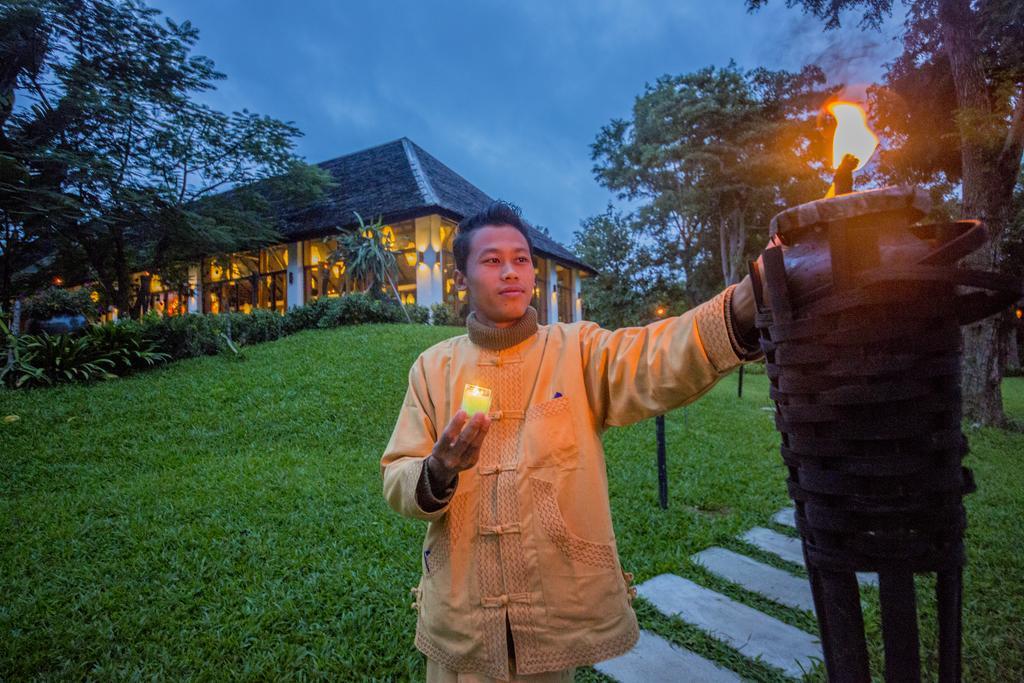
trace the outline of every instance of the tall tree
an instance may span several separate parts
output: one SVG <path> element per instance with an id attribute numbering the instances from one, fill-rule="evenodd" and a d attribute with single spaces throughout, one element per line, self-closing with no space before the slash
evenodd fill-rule
<path id="1" fill-rule="evenodd" d="M 636 228 L 631 217 L 622 214 L 609 205 L 604 212 L 581 221 L 581 229 L 574 232 L 574 252 L 598 270 L 598 274 L 584 279 L 581 284 L 583 298 L 587 306 L 587 317 L 610 329 L 636 325 L 651 317 L 652 300 L 660 297 L 653 289 L 657 286 L 651 270 L 640 263 L 641 248 L 635 236 Z"/>
<path id="2" fill-rule="evenodd" d="M 294 139 L 301 134 L 293 125 L 246 111 L 224 114 L 193 99 L 223 78 L 209 59 L 191 54 L 199 33 L 189 22 L 175 23 L 137 0 L 24 0 L 7 4 L 0 14 L 0 36 L 14 37 L 1 46 L 5 52 L 29 55 L 14 64 L 5 62 L 0 84 L 15 83 L 2 93 L 8 114 L 3 121 L 3 136 L 9 141 L 10 157 L 27 172 L 18 189 L 41 184 L 60 201 L 61 213 L 23 201 L 16 192 L 0 192 L 3 213 L 24 229 L 34 225 L 62 251 L 82 255 L 107 297 L 123 312 L 133 309 L 132 272 L 161 269 L 180 272 L 180 261 L 193 245 L 214 253 L 276 240 L 278 217 L 266 195 L 271 185 L 300 186 L 314 197 L 328 181 L 323 173 L 299 163 L 293 152 Z M 213 196 L 231 188 L 235 190 L 214 200 Z"/>
<path id="3" fill-rule="evenodd" d="M 708 284 L 713 288 L 739 281 L 743 274 L 747 258 L 763 243 L 767 232 L 752 241 L 750 226 L 766 227 L 771 216 L 786 204 L 824 193 L 825 184 L 821 176 L 827 149 L 816 125 L 816 114 L 828 94 L 822 87 L 825 75 L 813 65 L 795 73 L 757 69 L 745 72 L 732 63 L 723 68 L 710 67 L 682 76 L 663 76 L 636 98 L 631 120 L 615 120 L 603 127 L 591 149 L 596 179 L 623 198 L 642 202 L 636 218 L 648 227 L 655 246 L 650 254 L 678 272 L 696 298 L 709 292 L 693 290 L 710 260 L 718 262 L 722 280 Z"/>
<path id="4" fill-rule="evenodd" d="M 29 124 L 15 128 L 11 123 L 19 81 L 39 78 L 47 48 L 43 14 L 36 7 L 20 3 L 6 7 L 0 15 L 0 307 L 9 310 L 15 288 L 37 288 L 48 280 L 50 275 L 45 267 L 32 267 L 42 263 L 48 252 L 53 252 L 55 245 L 45 238 L 47 220 L 56 220 L 70 214 L 75 207 L 59 191 L 59 182 L 52 173 L 55 163 L 48 155 L 36 153 L 51 144 L 61 125 L 61 118 L 36 111 Z"/>
<path id="5" fill-rule="evenodd" d="M 876 91 L 881 101 L 880 122 L 894 140 L 904 143 L 892 157 L 893 176 L 911 179 L 931 179 L 941 173 L 959 185 L 962 216 L 984 219 L 992 236 L 987 246 L 968 257 L 971 265 L 987 269 L 1002 266 L 1003 236 L 1012 219 L 1012 195 L 1019 176 L 1024 145 L 1024 3 L 1012 0 L 919 0 L 905 3 L 909 9 L 902 36 L 903 52 L 889 67 L 884 80 L 889 92 Z M 997 318 L 989 318 L 964 328 L 963 394 L 965 418 L 977 423 L 996 426 L 1005 423 L 1001 392 L 1001 326 Z M 798 6 L 824 21 L 826 29 L 839 28 L 843 11 L 861 11 L 860 26 L 876 30 L 892 12 L 893 0 L 786 0 L 787 7 Z M 768 0 L 745 0 L 750 11 L 763 6 Z"/>

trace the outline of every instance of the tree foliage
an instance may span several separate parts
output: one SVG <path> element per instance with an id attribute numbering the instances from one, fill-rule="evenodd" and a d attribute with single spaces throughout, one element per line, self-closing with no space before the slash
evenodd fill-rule
<path id="1" fill-rule="evenodd" d="M 830 92 L 824 89 L 824 74 L 813 65 L 795 73 L 762 69 L 744 71 L 734 63 L 722 68 L 710 67 L 679 76 L 663 76 L 636 98 L 630 120 L 617 119 L 602 128 L 591 148 L 597 182 L 618 193 L 619 198 L 640 203 L 636 213 L 636 237 L 648 245 L 644 253 L 650 267 L 664 276 L 671 271 L 692 300 L 701 301 L 723 285 L 737 282 L 744 274 L 746 260 L 763 245 L 771 216 L 783 207 L 821 195 L 827 187 L 821 177 L 828 149 L 818 128 L 817 113 Z M 762 228 L 754 237 L 751 227 Z"/>
<path id="2" fill-rule="evenodd" d="M 16 246 L 39 241 L 64 254 L 82 258 L 104 294 L 123 311 L 132 306 L 131 273 L 138 270 L 164 271 L 197 252 L 225 251 L 269 242 L 278 238 L 275 196 L 296 188 L 315 196 L 328 181 L 323 174 L 300 163 L 293 153 L 294 139 L 301 134 L 292 124 L 246 111 L 222 113 L 196 100 L 224 77 L 207 58 L 192 54 L 199 32 L 188 21 L 178 24 L 136 0 L 23 0 L 7 4 L 0 14 L 0 155 L 4 185 L 0 186 L 0 214 L 8 237 L 3 256 L 11 260 Z"/>
<path id="3" fill-rule="evenodd" d="M 586 318 L 611 329 L 641 324 L 650 318 L 656 300 L 661 298 L 655 278 L 649 277 L 650 271 L 642 265 L 643 249 L 634 238 L 635 230 L 632 218 L 615 210 L 610 203 L 605 212 L 581 221 L 581 229 L 574 232 L 573 250 L 584 261 L 598 269 L 598 274 L 583 279 L 581 285 L 583 299 L 586 307 Z"/>

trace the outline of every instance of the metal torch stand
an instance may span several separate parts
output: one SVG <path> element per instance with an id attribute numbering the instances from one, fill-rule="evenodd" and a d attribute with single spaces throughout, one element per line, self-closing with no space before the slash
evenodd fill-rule
<path id="1" fill-rule="evenodd" d="M 955 260 L 981 243 L 976 239 L 958 241 L 919 263 L 897 268 L 850 262 L 850 234 L 837 229 L 829 238 L 835 282 L 818 298 L 795 300 L 788 288 L 783 253 L 779 246 L 765 251 L 763 273 L 755 281 L 760 331 L 784 459 L 818 619 L 829 681 L 840 683 L 871 681 L 858 583 L 855 572 L 878 572 L 887 682 L 921 680 L 914 574 L 936 572 L 939 631 L 939 679 L 944 682 L 961 680 L 961 603 L 966 518 L 961 496 L 975 490 L 971 472 L 960 465 L 968 445 L 961 431 L 960 324 L 993 303 L 958 295 L 957 284 L 995 288 L 986 275 L 955 269 Z M 973 222 L 965 227 L 983 233 L 981 225 Z"/>

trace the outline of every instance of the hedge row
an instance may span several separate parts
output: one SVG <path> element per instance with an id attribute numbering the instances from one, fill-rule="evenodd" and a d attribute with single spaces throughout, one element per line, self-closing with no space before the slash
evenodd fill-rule
<path id="1" fill-rule="evenodd" d="M 322 298 L 310 303 L 290 309 L 283 315 L 266 309 L 255 309 L 249 313 L 235 312 L 203 315 L 163 316 L 153 313 L 148 314 L 139 321 L 120 323 L 138 326 L 146 338 L 154 342 L 156 347 L 177 359 L 215 354 L 228 349 L 228 338 L 236 346 L 253 344 L 277 339 L 303 330 L 375 323 L 406 323 L 407 319 L 396 302 L 377 299 L 361 293 L 354 293 L 335 298 Z M 423 306 L 405 305 L 413 323 L 425 324 L 429 322 L 429 310 Z"/>
<path id="2" fill-rule="evenodd" d="M 0 369 L 0 383 L 13 387 L 41 386 L 61 382 L 87 381 L 131 372 L 161 362 L 234 351 L 240 346 L 275 340 L 302 330 L 374 323 L 428 323 L 431 311 L 420 305 L 405 305 L 405 313 L 396 302 L 377 299 L 364 294 L 355 293 L 336 298 L 326 298 L 289 310 L 283 315 L 264 309 L 256 309 L 249 313 L 195 314 L 167 317 L 151 312 L 138 321 L 128 320 L 89 326 L 69 335 L 23 335 L 14 339 L 4 325 L 5 341 L 3 358 L 7 348 L 17 348 L 18 363 Z M 101 360 L 109 353 L 114 360 L 121 351 L 110 347 L 116 339 L 135 350 L 144 349 L 150 356 L 132 356 L 139 362 L 118 364 L 113 360 Z M 460 324 L 445 304 L 433 306 L 435 324 Z"/>

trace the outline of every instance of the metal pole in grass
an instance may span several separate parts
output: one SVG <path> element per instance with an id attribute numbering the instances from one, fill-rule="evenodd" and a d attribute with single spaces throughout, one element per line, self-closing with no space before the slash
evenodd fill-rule
<path id="1" fill-rule="evenodd" d="M 665 415 L 657 415 L 656 420 L 657 454 L 658 484 L 659 502 L 661 509 L 665 510 L 668 506 L 668 491 L 666 457 L 665 424 Z"/>
<path id="2" fill-rule="evenodd" d="M 744 369 L 744 365 L 740 365 L 738 372 L 738 398 L 742 398 L 743 392 Z"/>

